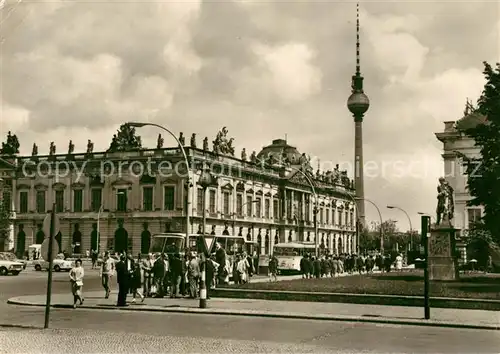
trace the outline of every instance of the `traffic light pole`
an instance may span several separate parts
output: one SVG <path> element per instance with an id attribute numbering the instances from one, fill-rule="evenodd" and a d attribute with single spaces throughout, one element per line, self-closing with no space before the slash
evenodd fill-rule
<path id="1" fill-rule="evenodd" d="M 54 255 L 52 254 L 53 248 L 54 236 L 53 238 L 55 223 L 55 203 L 53 203 L 51 214 L 50 227 L 50 232 L 48 236 L 49 237 L 48 254 L 49 267 L 48 271 L 47 292 L 46 299 L 45 316 L 44 329 L 47 329 L 49 327 L 50 311 L 51 303 L 52 281 L 53 265 L 53 261 Z"/>
<path id="2" fill-rule="evenodd" d="M 429 248 L 428 250 L 429 245 L 429 241 L 428 236 L 430 232 L 430 216 L 425 216 L 421 216 L 421 224 L 422 240 L 424 244 L 424 259 L 425 257 L 424 264 L 424 316 L 426 320 L 430 319 L 430 297 L 429 295 L 430 291 L 429 268 Z"/>

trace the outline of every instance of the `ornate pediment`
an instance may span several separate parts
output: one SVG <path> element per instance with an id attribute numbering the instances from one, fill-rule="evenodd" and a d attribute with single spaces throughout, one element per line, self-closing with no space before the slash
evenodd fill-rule
<path id="1" fill-rule="evenodd" d="M 85 188 L 85 184 L 80 182 L 76 182 L 71 185 L 72 190 L 73 189 L 83 189 Z"/>
<path id="2" fill-rule="evenodd" d="M 246 193 L 249 194 L 253 194 L 254 193 L 253 189 L 249 188 L 251 189 L 246 190 Z"/>
<path id="3" fill-rule="evenodd" d="M 229 183 L 228 183 L 224 185 L 220 188 L 227 191 L 233 191 L 234 187 Z"/>
<path id="4" fill-rule="evenodd" d="M 48 186 L 44 184 L 40 183 L 38 183 L 34 186 L 35 190 L 44 191 L 42 190 L 47 190 L 48 188 Z"/>
<path id="5" fill-rule="evenodd" d="M 165 184 L 176 185 L 178 181 L 172 177 L 163 177 L 165 178 L 161 178 L 160 181 L 161 184 Z"/>
<path id="6" fill-rule="evenodd" d="M 239 192 L 244 192 L 245 190 L 245 184 L 242 182 L 238 182 L 236 186 L 236 190 Z"/>
<path id="7" fill-rule="evenodd" d="M 262 196 L 263 194 L 262 190 L 258 190 L 255 194 L 258 196 Z"/>
<path id="8" fill-rule="evenodd" d="M 156 184 L 156 177 L 151 176 L 147 174 L 143 174 L 140 179 L 139 183 L 142 184 Z"/>
<path id="9" fill-rule="evenodd" d="M 31 188 L 30 185 L 22 183 L 21 184 L 17 184 L 16 187 L 17 190 L 25 189 L 29 189 Z"/>
<path id="10" fill-rule="evenodd" d="M 325 206 L 325 202 L 323 201 L 322 201 L 318 204 L 321 206 Z"/>
<path id="11" fill-rule="evenodd" d="M 132 182 L 128 180 L 123 178 L 119 178 L 111 184 L 113 187 L 118 186 L 131 186 L 132 184 Z"/>
<path id="12" fill-rule="evenodd" d="M 61 182 L 57 182 L 53 184 L 52 187 L 53 190 L 64 190 L 66 187 L 67 186 L 63 183 Z"/>
<path id="13" fill-rule="evenodd" d="M 288 181 L 291 183 L 306 185 L 310 187 L 310 183 L 308 180 L 302 173 L 296 171 L 291 173 L 293 173 L 293 175 L 288 178 Z M 312 181 L 312 176 L 310 178 Z"/>
<path id="14" fill-rule="evenodd" d="M 267 192 L 265 195 L 265 197 L 272 197 L 272 193 L 271 192 Z"/>

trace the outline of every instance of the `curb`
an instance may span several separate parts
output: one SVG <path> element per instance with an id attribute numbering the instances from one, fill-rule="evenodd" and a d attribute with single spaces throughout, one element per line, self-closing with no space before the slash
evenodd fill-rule
<path id="1" fill-rule="evenodd" d="M 424 296 L 392 295 L 341 293 L 335 293 L 313 292 L 289 291 L 263 290 L 241 288 L 233 288 L 225 287 L 211 290 L 212 296 L 220 298 L 256 299 L 263 300 L 298 301 L 336 303 L 366 304 L 397 306 L 424 307 Z M 500 311 L 500 300 L 488 299 L 458 298 L 436 297 L 430 297 L 431 307 L 438 308 L 477 309 L 493 311 Z"/>
<path id="2" fill-rule="evenodd" d="M 151 307 L 147 308 L 133 307 L 119 307 L 100 305 L 91 306 L 89 305 L 82 305 L 75 309 L 96 310 L 150 312 L 201 314 L 232 316 L 258 317 L 265 318 L 274 318 L 323 321 L 350 322 L 399 325 L 464 329 L 489 330 L 500 330 L 500 325 L 485 325 L 457 323 L 433 320 L 413 319 L 399 319 L 378 317 L 362 316 L 326 315 L 311 315 L 295 313 L 289 313 L 261 311 L 215 309 L 204 309 L 184 307 Z M 45 304 L 29 302 L 14 299 L 10 299 L 6 302 L 12 305 L 41 307 L 45 307 Z M 73 309 L 73 305 L 63 304 L 54 304 L 50 307 L 55 308 Z M 15 328 L 21 326 L 11 326 Z M 33 327 L 24 327 L 28 329 Z"/>

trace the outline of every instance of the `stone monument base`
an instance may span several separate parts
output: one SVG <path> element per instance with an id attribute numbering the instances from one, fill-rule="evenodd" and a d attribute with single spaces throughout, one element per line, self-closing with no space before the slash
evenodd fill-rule
<path id="1" fill-rule="evenodd" d="M 454 257 L 455 243 L 455 235 L 456 229 L 448 223 L 443 223 L 439 225 L 435 225 L 431 230 L 430 238 L 428 239 L 429 245 L 428 263 L 429 275 L 429 280 L 440 280 L 448 281 L 457 279 L 457 271 Z"/>

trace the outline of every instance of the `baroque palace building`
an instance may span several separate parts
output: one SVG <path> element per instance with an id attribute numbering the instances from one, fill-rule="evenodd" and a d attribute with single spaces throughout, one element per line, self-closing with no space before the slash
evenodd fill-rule
<path id="1" fill-rule="evenodd" d="M 475 159 L 480 157 L 480 150 L 475 144 L 474 139 L 465 133 L 469 129 L 486 122 L 486 117 L 477 112 L 469 101 L 467 102 L 463 117 L 456 121 L 448 121 L 444 122 L 444 131 L 435 134 L 438 140 L 443 143 L 443 154 L 445 179 L 454 190 L 454 227 L 460 231 L 456 234 L 457 242 L 457 247 L 461 254 L 461 261 L 467 261 L 466 247 L 465 243 L 468 233 L 472 226 L 482 218 L 484 209 L 480 206 L 468 206 L 467 202 L 472 199 L 467 189 L 467 169 L 463 162 L 464 158 Z"/>
<path id="2" fill-rule="evenodd" d="M 148 252 L 152 235 L 164 232 L 184 232 L 196 233 L 201 231 L 203 207 L 207 212 L 207 233 L 242 235 L 253 242 L 260 254 L 269 254 L 275 244 L 290 242 L 315 242 L 314 216 L 317 209 L 318 243 L 322 253 L 356 253 L 356 210 L 353 197 L 354 187 L 346 172 L 337 170 L 313 173 L 309 158 L 282 139 L 275 140 L 256 155 L 254 151 L 248 159 L 244 148 L 239 159 L 234 156 L 233 139 L 228 139 L 225 127 L 213 143 L 213 149 L 208 148 L 208 138 L 204 139 L 202 148 L 197 147 L 196 134 L 192 135 L 190 144 L 185 144 L 182 132 L 179 140 L 184 147 L 193 176 L 188 185 L 183 154 L 179 147 L 165 148 L 160 134 L 157 149 L 134 149 L 127 151 L 111 149 L 106 152 L 93 152 L 93 144 L 89 141 L 86 153 L 74 153 L 71 141 L 68 153 L 58 155 L 52 142 L 49 155 L 38 155 L 35 143 L 32 156 L 21 156 L 0 160 L 0 169 L 4 182 L 4 201 L 11 205 L 15 212 L 13 246 L 17 254 L 23 254 L 31 244 L 41 244 L 45 236 L 42 225 L 44 219 L 54 204 L 60 222 L 59 232 L 56 239 L 61 249 L 71 254 L 81 254 L 88 250 L 106 250 L 118 250 L 127 249 L 135 254 Z M 217 177 L 214 185 L 208 188 L 204 207 L 201 187 L 197 183 L 202 165 L 208 165 Z M 318 198 L 316 202 L 311 183 Z M 190 221 L 186 226 L 186 212 Z"/>

